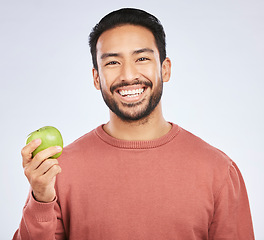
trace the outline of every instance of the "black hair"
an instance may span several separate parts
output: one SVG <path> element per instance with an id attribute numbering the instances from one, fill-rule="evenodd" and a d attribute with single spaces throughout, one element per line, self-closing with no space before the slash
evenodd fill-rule
<path id="1" fill-rule="evenodd" d="M 142 26 L 150 30 L 154 36 L 159 53 L 161 65 L 164 60 L 165 60 L 166 56 L 166 44 L 165 33 L 163 27 L 160 22 L 156 17 L 145 11 L 139 9 L 129 8 L 124 8 L 111 12 L 101 19 L 99 23 L 95 25 L 91 32 L 89 36 L 89 42 L 90 50 L 92 57 L 93 65 L 96 70 L 98 70 L 98 66 L 96 56 L 96 48 L 97 42 L 102 33 L 106 31 L 114 28 L 120 26 L 128 24 Z"/>

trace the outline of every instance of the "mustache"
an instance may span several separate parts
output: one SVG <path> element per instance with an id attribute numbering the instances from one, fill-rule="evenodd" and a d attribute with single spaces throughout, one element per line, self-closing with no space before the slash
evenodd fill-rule
<path id="1" fill-rule="evenodd" d="M 119 83 L 117 83 L 111 86 L 110 89 L 111 93 L 112 93 L 117 89 L 125 86 L 140 85 L 144 85 L 150 87 L 151 89 L 153 85 L 152 82 L 144 80 L 140 80 L 136 79 L 138 80 L 128 81 L 123 81 Z"/>

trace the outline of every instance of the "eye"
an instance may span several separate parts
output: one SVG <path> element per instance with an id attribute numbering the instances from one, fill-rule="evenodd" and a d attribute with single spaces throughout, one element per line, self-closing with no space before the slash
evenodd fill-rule
<path id="1" fill-rule="evenodd" d="M 141 62 L 139 61 L 146 61 L 151 59 L 144 57 L 142 57 L 138 59 L 137 61 Z"/>
<path id="2" fill-rule="evenodd" d="M 110 65 L 115 65 L 119 63 L 116 61 L 111 61 L 107 63 L 106 62 L 105 66 Z"/>

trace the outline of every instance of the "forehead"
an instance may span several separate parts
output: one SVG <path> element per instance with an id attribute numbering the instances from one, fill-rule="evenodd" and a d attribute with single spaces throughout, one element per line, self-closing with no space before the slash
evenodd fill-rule
<path id="1" fill-rule="evenodd" d="M 150 48 L 157 52 L 156 42 L 154 36 L 150 30 L 144 27 L 140 26 L 131 25 L 127 24 L 128 25 L 122 25 L 106 31 L 102 33 L 97 42 L 96 48 L 98 53 L 111 52 L 129 51 L 133 51 L 138 48 L 138 49 L 143 48 Z"/>

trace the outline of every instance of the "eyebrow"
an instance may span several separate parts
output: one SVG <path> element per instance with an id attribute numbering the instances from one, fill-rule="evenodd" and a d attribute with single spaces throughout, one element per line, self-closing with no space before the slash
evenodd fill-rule
<path id="1" fill-rule="evenodd" d="M 101 59 L 104 59 L 110 57 L 116 57 L 122 55 L 118 53 L 105 53 L 101 55 Z"/>
<path id="2" fill-rule="evenodd" d="M 154 50 L 149 48 L 141 48 L 143 49 L 136 50 L 133 52 L 133 56 L 135 54 L 145 53 L 144 52 L 154 53 Z"/>
<path id="3" fill-rule="evenodd" d="M 143 48 L 141 49 L 140 49 L 133 51 L 132 55 L 143 53 L 145 52 L 154 53 L 154 50 L 149 48 Z M 119 53 L 105 53 L 101 55 L 101 59 L 104 59 L 110 57 L 119 57 L 123 55 Z"/>

